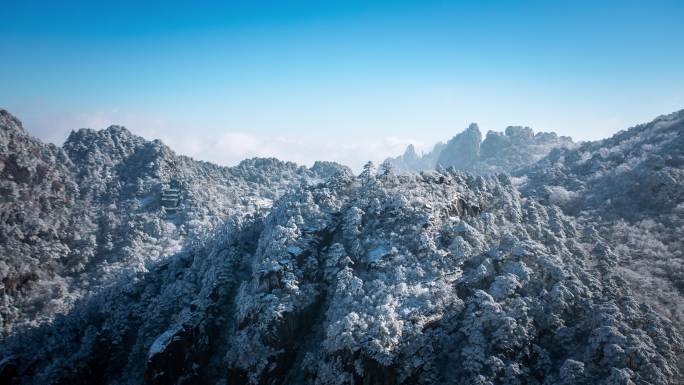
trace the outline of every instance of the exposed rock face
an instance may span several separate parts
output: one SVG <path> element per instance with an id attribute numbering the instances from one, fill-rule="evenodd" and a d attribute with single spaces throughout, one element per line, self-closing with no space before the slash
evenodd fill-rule
<path id="1" fill-rule="evenodd" d="M 503 172 L 509 172 L 534 163 L 542 158 L 555 148 L 570 148 L 575 146 L 569 137 L 559 137 L 554 133 L 540 132 L 536 134 L 528 127 L 515 127 L 511 126 L 506 128 L 505 134 L 489 131 L 481 146 L 480 161 L 476 171 L 480 173 Z"/>
<path id="2" fill-rule="evenodd" d="M 422 160 L 417 153 L 414 146 L 411 143 L 406 149 L 403 155 L 398 157 L 392 162 L 395 168 L 402 170 L 407 170 L 416 165 Z"/>
<path id="3" fill-rule="evenodd" d="M 478 159 L 480 151 L 480 144 L 482 137 L 478 126 L 473 123 L 463 132 L 451 139 L 440 153 L 439 157 L 437 161 L 437 166 L 446 167 L 452 166 L 457 169 L 466 170 L 471 169 Z"/>
<path id="4" fill-rule="evenodd" d="M 446 144 L 440 143 L 436 145 L 432 151 L 421 156 L 417 155 L 411 144 L 404 154 L 398 157 L 387 159 L 399 172 L 429 170 L 441 167 L 453 167 L 460 170 L 482 175 L 489 175 L 504 172 L 510 173 L 522 167 L 530 165 L 544 157 L 554 148 L 569 148 L 575 146 L 569 137 L 559 137 L 554 133 L 541 132 L 536 134 L 528 127 L 507 127 L 504 133 L 489 131 L 483 141 L 477 124 L 471 124 L 469 128 L 454 137 Z"/>
<path id="5" fill-rule="evenodd" d="M 390 163 L 397 171 L 402 172 L 417 171 L 434 169 L 437 163 L 442 150 L 447 145 L 444 143 L 437 143 L 432 151 L 426 154 L 418 155 L 413 145 L 408 146 L 404 154 L 395 158 L 389 158 L 385 161 Z"/>

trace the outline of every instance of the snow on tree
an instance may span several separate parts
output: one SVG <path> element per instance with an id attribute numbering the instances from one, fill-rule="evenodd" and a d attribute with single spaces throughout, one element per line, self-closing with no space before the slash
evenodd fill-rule
<path id="1" fill-rule="evenodd" d="M 176 155 L 162 144 L 143 140 L 116 126 L 102 131 L 82 130 L 72 134 L 63 148 L 45 145 L 30 137 L 12 116 L 0 110 L 2 211 L 0 272 L 3 276 L 3 342 L 0 352 L 0 376 L 24 384 L 63 383 L 153 383 L 436 384 L 673 384 L 682 382 L 681 363 L 684 343 L 677 319 L 666 312 L 628 278 L 626 270 L 659 262 L 642 273 L 675 280 L 680 258 L 682 204 L 679 200 L 681 116 L 676 114 L 596 144 L 582 144 L 575 150 L 555 150 L 515 180 L 507 175 L 477 176 L 446 167 L 419 173 L 377 173 L 370 161 L 357 178 L 346 167 L 322 162 L 309 169 L 273 159 L 250 159 L 233 168 L 221 167 Z M 468 160 L 474 170 L 491 151 L 537 139 L 528 128 L 513 128 L 480 143 L 473 127 L 469 135 L 450 144 L 480 146 Z M 624 210 L 627 199 L 641 202 L 646 198 L 633 190 L 590 189 L 601 177 L 620 186 L 650 170 L 672 178 L 660 184 L 644 179 L 656 195 L 631 213 Z M 162 213 L 158 197 L 173 178 L 182 188 L 182 201 L 175 216 Z"/>

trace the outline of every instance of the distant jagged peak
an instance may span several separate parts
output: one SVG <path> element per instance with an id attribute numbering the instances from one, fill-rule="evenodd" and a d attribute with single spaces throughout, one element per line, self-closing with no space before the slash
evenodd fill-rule
<path id="1" fill-rule="evenodd" d="M 534 131 L 530 127 L 524 126 L 508 126 L 505 130 L 505 134 L 507 137 L 524 140 L 532 140 L 534 137 Z"/>
<path id="2" fill-rule="evenodd" d="M 459 133 L 453 137 L 447 142 L 447 146 L 451 144 L 460 140 L 468 139 L 472 142 L 478 142 L 478 143 L 482 141 L 482 134 L 478 124 L 473 122 L 469 124 L 467 128 Z"/>
<path id="3" fill-rule="evenodd" d="M 466 130 L 467 131 L 471 132 L 475 132 L 480 133 L 480 130 L 478 124 L 474 122 L 471 122 Z"/>
<path id="4" fill-rule="evenodd" d="M 570 145 L 574 143 L 571 137 L 565 136 L 560 136 L 554 132 L 535 132 L 532 128 L 525 126 L 509 126 L 502 132 L 492 131 L 488 131 L 487 135 L 482 144 L 483 148 L 490 147 L 492 144 L 504 142 L 509 144 L 522 145 L 548 144 L 562 146 Z"/>
<path id="5" fill-rule="evenodd" d="M 11 130 L 26 133 L 20 120 L 4 109 L 0 108 L 0 126 L 5 130 Z"/>
<path id="6" fill-rule="evenodd" d="M 476 142 L 478 143 L 482 141 L 482 134 L 478 124 L 473 122 L 469 124 L 467 128 L 462 131 L 451 138 L 446 144 L 448 146 L 454 143 L 458 143 L 459 141 L 468 140 L 473 143 Z"/>
<path id="7" fill-rule="evenodd" d="M 473 122 L 469 124 L 467 128 L 454 136 L 447 142 L 447 147 L 451 143 L 459 140 L 463 140 L 466 138 L 470 139 L 471 142 L 477 141 L 478 143 L 482 141 L 482 134 L 478 124 Z"/>
<path id="8" fill-rule="evenodd" d="M 404 152 L 403 157 L 405 162 L 406 161 L 416 160 L 420 157 L 417 153 L 413 144 L 409 144 Z"/>
<path id="9" fill-rule="evenodd" d="M 403 155 L 388 159 L 400 172 L 425 170 L 434 169 L 439 166 L 446 167 L 453 167 L 478 174 L 488 174 L 502 172 L 510 172 L 518 167 L 530 164 L 548 154 L 552 149 L 560 147 L 571 147 L 575 144 L 570 137 L 560 136 L 552 132 L 535 132 L 528 126 L 508 126 L 503 132 L 493 131 L 488 131 L 484 140 L 480 129 L 477 123 L 470 123 L 467 128 L 454 136 L 447 143 L 438 143 L 431 152 L 421 155 L 415 154 L 415 149 L 411 146 L 407 148 Z"/>
<path id="10" fill-rule="evenodd" d="M 505 134 L 502 132 L 498 131 L 488 130 L 486 136 L 485 135 L 485 140 L 487 140 L 491 138 L 501 138 L 505 137 Z"/>
<path id="11" fill-rule="evenodd" d="M 559 136 L 557 133 L 553 132 L 538 132 L 534 134 L 534 139 L 537 141 L 551 141 L 559 139 L 565 141 L 572 142 L 572 138 L 568 136 Z"/>
<path id="12" fill-rule="evenodd" d="M 482 135 L 478 125 L 475 123 L 471 123 L 468 128 L 448 141 L 445 147 L 439 155 L 436 165 L 440 165 L 444 167 L 454 166 L 458 169 L 469 169 L 478 160 Z"/>

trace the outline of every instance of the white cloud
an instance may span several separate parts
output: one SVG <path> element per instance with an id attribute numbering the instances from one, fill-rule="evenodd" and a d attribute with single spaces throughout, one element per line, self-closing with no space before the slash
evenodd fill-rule
<path id="1" fill-rule="evenodd" d="M 292 161 L 302 165 L 310 166 L 317 160 L 333 161 L 349 166 L 356 172 L 360 171 L 364 163 L 370 160 L 378 164 L 390 156 L 396 156 L 404 152 L 408 145 L 412 144 L 419 150 L 429 150 L 425 143 L 406 137 L 374 135 L 371 131 L 362 138 L 350 138 L 342 134 L 338 137 L 320 138 L 259 135 L 247 132 L 224 130 L 204 126 L 197 122 L 168 121 L 161 117 L 139 112 L 123 111 L 117 108 L 81 113 L 43 116 L 30 122 L 26 129 L 44 139 L 60 144 L 71 129 L 84 128 L 102 129 L 114 124 L 125 126 L 132 132 L 149 140 L 160 139 L 177 153 L 190 156 L 196 159 L 229 166 L 235 165 L 244 159 L 254 157 L 273 157 L 286 161 Z M 46 130 L 36 130 L 35 126 L 49 128 L 50 135 L 45 135 Z"/>
<path id="2" fill-rule="evenodd" d="M 60 144 L 72 129 L 85 128 L 102 129 L 114 124 L 125 126 L 132 132 L 149 140 L 160 139 L 177 153 L 227 166 L 235 165 L 244 159 L 254 157 L 273 157 L 286 161 L 292 161 L 302 165 L 310 166 L 317 160 L 333 161 L 349 166 L 356 172 L 360 171 L 364 163 L 370 160 L 376 163 L 382 162 L 386 157 L 400 155 L 410 143 L 420 150 L 429 150 L 424 143 L 415 139 L 406 137 L 374 135 L 370 131 L 362 138 L 350 138 L 342 133 L 335 137 L 322 138 L 296 137 L 284 135 L 275 136 L 207 127 L 195 121 L 184 122 L 167 120 L 161 117 L 146 113 L 111 108 L 81 113 L 43 116 L 33 120 L 27 129 L 43 139 Z M 49 137 L 41 129 L 36 130 L 34 126 L 51 128 Z"/>
<path id="3" fill-rule="evenodd" d="M 224 165 L 233 165 L 246 158 L 257 157 L 273 157 L 283 160 L 291 161 L 304 165 L 310 166 L 317 160 L 335 161 L 346 165 L 359 172 L 363 164 L 369 160 L 379 163 L 389 156 L 395 156 L 402 153 L 409 144 L 413 144 L 419 147 L 423 147 L 423 143 L 407 138 L 390 137 L 380 138 L 368 138 L 362 142 L 354 143 L 337 143 L 309 140 L 305 138 L 267 137 L 241 132 L 226 132 L 217 137 L 207 136 L 200 137 L 185 135 L 169 135 L 164 141 L 173 149 L 179 153 L 191 156 L 197 159 L 205 160 Z"/>

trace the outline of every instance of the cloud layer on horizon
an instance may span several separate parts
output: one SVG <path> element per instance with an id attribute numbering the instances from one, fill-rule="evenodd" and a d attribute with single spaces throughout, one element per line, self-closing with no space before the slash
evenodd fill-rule
<path id="1" fill-rule="evenodd" d="M 294 138 L 287 135 L 275 136 L 259 135 L 241 131 L 214 129 L 207 131 L 176 122 L 169 122 L 162 118 L 140 113 L 128 112 L 113 109 L 108 111 L 99 111 L 68 115 L 45 112 L 39 116 L 32 116 L 25 121 L 21 115 L 17 115 L 31 134 L 43 140 L 61 145 L 71 131 L 81 128 L 103 129 L 113 124 L 124 126 L 133 133 L 149 140 L 159 139 L 176 152 L 197 159 L 228 166 L 232 166 L 247 158 L 258 157 L 274 157 L 284 161 L 291 161 L 301 165 L 311 166 L 317 160 L 333 161 L 349 166 L 356 172 L 360 172 L 363 164 L 369 160 L 378 163 L 390 156 L 401 154 L 409 144 L 413 144 L 418 150 L 429 150 L 429 145 L 417 139 L 392 136 L 372 136 L 371 132 L 365 140 L 351 140 L 345 143 L 309 138 Z"/>

